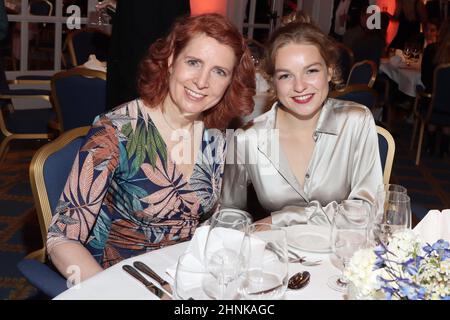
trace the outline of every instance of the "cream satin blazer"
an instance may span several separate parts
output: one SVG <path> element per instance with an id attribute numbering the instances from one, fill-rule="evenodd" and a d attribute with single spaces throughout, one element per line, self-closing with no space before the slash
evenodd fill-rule
<path id="1" fill-rule="evenodd" d="M 245 210 L 247 203 L 247 186 L 252 183 L 261 205 L 271 213 L 273 223 L 284 226 L 301 223 L 324 224 L 331 223 L 337 204 L 345 200 L 363 201 L 372 204 L 375 198 L 377 187 L 382 184 L 382 171 L 378 146 L 378 139 L 374 119 L 369 109 L 362 105 L 353 102 L 338 100 L 329 98 L 324 105 L 313 137 L 316 143 L 305 177 L 304 185 L 300 185 L 295 176 L 291 171 L 287 159 L 278 142 L 278 135 L 275 127 L 276 121 L 277 101 L 269 111 L 255 119 L 250 127 L 235 134 L 228 142 L 228 152 L 224 174 L 221 201 L 221 208 L 231 207 Z M 303 152 L 300 145 L 297 152 Z"/>

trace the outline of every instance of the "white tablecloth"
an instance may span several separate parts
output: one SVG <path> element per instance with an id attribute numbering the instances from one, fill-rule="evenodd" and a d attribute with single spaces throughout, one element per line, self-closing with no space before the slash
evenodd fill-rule
<path id="1" fill-rule="evenodd" d="M 410 64 L 412 65 L 408 66 L 401 62 L 399 65 L 394 65 L 388 60 L 383 59 L 380 64 L 380 72 L 384 73 L 391 79 L 398 84 L 399 90 L 409 96 L 414 97 L 416 96 L 416 85 L 423 85 L 421 79 L 420 63 Z"/>
<path id="2" fill-rule="evenodd" d="M 72 287 L 54 298 L 57 300 L 68 300 L 77 299 L 81 300 L 102 299 L 121 299 L 144 300 L 153 300 L 158 298 L 149 291 L 139 282 L 121 269 L 123 264 L 131 264 L 137 260 L 142 261 L 148 265 L 163 278 L 170 283 L 173 282 L 172 278 L 165 272 L 168 267 L 175 264 L 179 255 L 185 251 L 188 244 L 189 243 L 185 242 L 168 247 L 125 260 L 115 265 L 79 284 L 79 288 Z M 308 267 L 298 264 L 289 264 L 289 270 L 290 276 L 299 271 L 306 270 L 310 272 L 311 276 L 310 284 L 300 290 L 288 290 L 284 299 L 295 300 L 330 300 L 345 299 L 342 293 L 330 289 L 327 285 L 328 277 L 340 274 L 341 270 L 334 266 L 329 254 L 305 253 L 311 259 L 320 258 L 324 262 L 318 266 Z"/>

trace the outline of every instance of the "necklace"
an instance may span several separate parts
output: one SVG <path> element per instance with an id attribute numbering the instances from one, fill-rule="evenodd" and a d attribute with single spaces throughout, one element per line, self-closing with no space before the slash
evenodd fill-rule
<path id="1" fill-rule="evenodd" d="M 179 129 L 181 128 L 176 129 L 172 127 L 172 126 L 167 120 L 165 116 L 165 112 L 164 114 L 163 110 L 161 110 L 161 113 L 164 120 L 166 124 L 171 130 L 175 131 Z"/>

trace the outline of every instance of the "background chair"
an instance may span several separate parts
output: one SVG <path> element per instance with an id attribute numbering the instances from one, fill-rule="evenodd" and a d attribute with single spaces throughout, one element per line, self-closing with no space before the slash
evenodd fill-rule
<path id="1" fill-rule="evenodd" d="M 91 125 L 96 116 L 106 111 L 106 73 L 84 68 L 75 68 L 68 71 L 59 72 L 53 76 L 51 82 L 52 94 L 52 98 L 61 132 L 82 126 Z"/>
<path id="2" fill-rule="evenodd" d="M 30 55 L 29 53 L 30 63 L 34 63 L 36 68 L 41 69 L 41 67 L 47 68 L 50 67 L 49 63 L 52 64 L 52 59 L 54 50 L 55 34 L 54 24 L 42 23 L 31 23 L 29 32 L 30 40 Z M 51 16 L 53 13 L 53 5 L 50 1 L 44 0 L 34 0 L 29 2 L 29 12 L 31 15 L 46 16 Z"/>
<path id="3" fill-rule="evenodd" d="M 354 84 L 356 85 L 351 85 L 347 86 L 342 89 L 333 91 L 329 94 L 330 98 L 335 98 L 335 99 L 351 101 L 359 103 L 366 106 L 373 111 L 377 103 L 378 95 L 376 91 L 366 85 L 358 84 Z"/>
<path id="4" fill-rule="evenodd" d="M 342 43 L 336 41 L 336 45 L 338 49 L 339 53 L 339 58 L 338 63 L 341 70 L 341 75 L 342 79 L 347 80 L 354 62 L 354 56 L 353 51 Z"/>
<path id="5" fill-rule="evenodd" d="M 88 59 L 90 54 L 95 54 L 98 60 L 102 61 L 106 61 L 108 53 L 110 36 L 104 33 L 98 31 L 92 30 L 80 30 L 78 31 L 70 32 L 67 36 L 65 46 L 69 52 L 71 67 L 75 67 L 86 62 Z"/>
<path id="6" fill-rule="evenodd" d="M 419 139 L 418 142 L 415 165 L 420 165 L 420 159 L 424 132 L 428 125 L 433 125 L 437 127 L 450 126 L 450 92 L 449 88 L 450 78 L 450 63 L 438 65 L 434 72 L 434 76 L 433 89 L 431 95 L 419 91 L 416 97 L 413 112 L 415 120 L 410 148 L 413 149 L 417 129 L 420 123 Z M 424 98 L 428 99 L 429 103 L 426 109 L 420 107 L 421 102 Z"/>
<path id="7" fill-rule="evenodd" d="M 372 61 L 368 60 L 364 60 L 354 64 L 351 69 L 346 85 L 360 84 L 364 84 L 371 88 L 376 80 L 377 74 L 377 69 L 376 64 Z"/>
<path id="8" fill-rule="evenodd" d="M 45 245 L 47 237 L 47 231 L 51 222 L 52 216 L 69 174 L 74 160 L 79 149 L 84 141 L 84 138 L 90 127 L 81 127 L 69 131 L 63 134 L 51 143 L 47 144 L 39 149 L 34 156 L 30 165 L 30 181 L 40 227 L 43 244 L 42 248 L 31 253 L 18 263 L 18 268 L 31 284 L 50 297 L 54 297 L 63 291 L 67 289 L 65 278 L 46 264 L 46 252 Z"/>
<path id="9" fill-rule="evenodd" d="M 17 98 L 38 99 L 44 101 L 49 101 L 51 93 L 47 90 L 31 89 L 10 89 L 6 77 L 1 60 L 0 63 L 0 131 L 4 137 L 0 145 L 0 161 L 2 161 L 6 155 L 11 141 L 17 139 L 25 140 L 42 139 L 51 139 L 53 136 L 48 127 L 49 120 L 56 118 L 56 115 L 51 108 L 26 110 L 14 110 L 11 99 Z M 27 80 L 23 83 L 45 83 L 45 81 L 32 80 Z M 17 79 L 14 83 L 20 83 Z"/>
<path id="10" fill-rule="evenodd" d="M 395 151 L 395 142 L 391 134 L 387 130 L 380 126 L 376 126 L 378 137 L 380 157 L 381 163 L 383 170 L 383 183 L 388 184 L 390 180 L 391 171 L 392 171 L 393 162 Z"/>

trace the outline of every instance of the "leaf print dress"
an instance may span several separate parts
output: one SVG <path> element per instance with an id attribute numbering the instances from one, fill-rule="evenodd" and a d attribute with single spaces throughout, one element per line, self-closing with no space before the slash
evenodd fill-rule
<path id="1" fill-rule="evenodd" d="M 47 247 L 49 254 L 55 246 L 68 241 L 76 241 L 82 243 L 93 255 L 102 266 L 106 268 L 124 259 L 179 242 L 189 240 L 192 236 L 201 219 L 216 210 L 220 193 L 225 157 L 225 139 L 218 130 L 205 129 L 195 165 L 191 177 L 187 180 L 168 156 L 167 147 L 141 100 L 135 100 L 97 118 L 87 136 L 84 144 L 79 151 L 54 214 L 48 234 Z"/>

